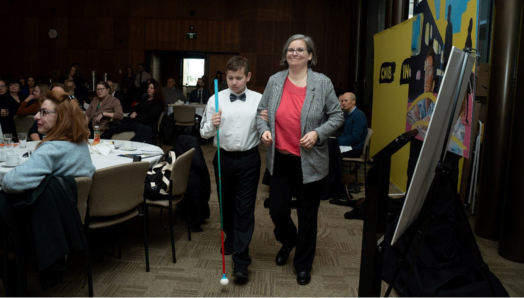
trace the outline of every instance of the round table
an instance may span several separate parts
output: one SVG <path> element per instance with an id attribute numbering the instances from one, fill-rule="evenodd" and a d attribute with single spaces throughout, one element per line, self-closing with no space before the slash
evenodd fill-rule
<path id="1" fill-rule="evenodd" d="M 91 153 L 91 159 L 93 164 L 97 170 L 116 165 L 133 162 L 133 158 L 118 156 L 125 154 L 138 154 L 142 155 L 142 160 L 150 163 L 151 167 L 157 164 L 164 153 L 162 149 L 159 147 L 145 143 L 133 142 L 133 147 L 137 149 L 133 151 L 117 149 L 107 155 L 103 155 L 96 153 Z M 34 150 L 39 141 L 31 141 L 27 143 L 27 148 L 20 148 L 17 146 L 12 150 L 21 157 L 21 163 L 25 162 L 29 159 L 22 156 L 30 150 Z M 5 173 L 14 168 L 4 166 L 6 161 L 0 162 L 0 183 Z M 123 145 L 123 141 L 115 141 L 117 145 Z M 1 150 L 6 150 L 2 148 Z"/>

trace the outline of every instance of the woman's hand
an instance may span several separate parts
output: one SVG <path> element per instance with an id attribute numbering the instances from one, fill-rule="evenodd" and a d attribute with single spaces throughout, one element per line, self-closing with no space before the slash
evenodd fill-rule
<path id="1" fill-rule="evenodd" d="M 129 117 L 133 119 L 136 118 L 137 114 L 136 112 L 133 112 Z"/>
<path id="2" fill-rule="evenodd" d="M 1 117 L 7 117 L 9 114 L 9 110 L 7 109 L 1 109 L 0 114 Z"/>
<path id="3" fill-rule="evenodd" d="M 221 123 L 221 114 L 222 112 L 220 108 L 219 112 L 212 115 L 212 122 L 213 126 L 219 126 Z"/>
<path id="4" fill-rule="evenodd" d="M 36 99 L 34 95 L 32 94 L 30 94 L 24 101 L 27 103 L 32 100 L 35 99 Z"/>
<path id="5" fill-rule="evenodd" d="M 268 115 L 268 111 L 266 110 L 262 110 L 260 113 L 261 118 L 267 122 L 269 122 Z"/>
<path id="6" fill-rule="evenodd" d="M 300 146 L 306 149 L 312 149 L 314 145 L 315 145 L 318 139 L 318 134 L 316 131 L 312 131 L 303 136 L 300 140 Z"/>
<path id="7" fill-rule="evenodd" d="M 103 117 L 103 113 L 100 113 L 99 115 L 95 117 L 95 123 L 98 123 L 96 124 L 100 123 L 100 122 Z"/>
<path id="8" fill-rule="evenodd" d="M 262 141 L 266 147 L 269 147 L 272 143 L 272 136 L 270 131 L 268 130 L 264 132 L 261 138 Z"/>

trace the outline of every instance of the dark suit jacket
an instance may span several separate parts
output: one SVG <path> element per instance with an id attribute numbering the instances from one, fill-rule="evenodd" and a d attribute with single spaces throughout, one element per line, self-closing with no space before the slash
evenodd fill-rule
<path id="1" fill-rule="evenodd" d="M 202 103 L 207 104 L 207 102 L 211 95 L 208 89 L 204 88 L 202 91 Z M 198 98 L 198 89 L 196 89 L 192 91 L 190 95 L 190 102 L 200 103 L 200 101 Z"/>

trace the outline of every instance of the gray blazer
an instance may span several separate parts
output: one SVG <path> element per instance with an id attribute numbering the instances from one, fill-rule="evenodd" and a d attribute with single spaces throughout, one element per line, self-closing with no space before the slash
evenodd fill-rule
<path id="1" fill-rule="evenodd" d="M 317 181 L 327 176 L 329 169 L 327 139 L 339 128 L 343 125 L 344 121 L 343 113 L 341 109 L 332 84 L 329 78 L 322 74 L 312 71 L 310 67 L 308 71 L 306 96 L 301 113 L 301 137 L 313 130 L 317 132 L 319 137 L 316 145 L 311 149 L 300 148 L 302 171 L 304 184 Z M 271 76 L 266 87 L 258 107 L 257 122 L 257 127 L 261 136 L 268 129 L 271 133 L 273 140 L 275 140 L 275 116 L 278 109 L 283 91 L 283 87 L 288 74 L 288 69 Z M 267 155 L 266 166 L 272 176 L 274 164 L 275 141 L 267 151 Z M 261 110 L 268 110 L 269 123 L 262 119 L 260 115 Z"/>

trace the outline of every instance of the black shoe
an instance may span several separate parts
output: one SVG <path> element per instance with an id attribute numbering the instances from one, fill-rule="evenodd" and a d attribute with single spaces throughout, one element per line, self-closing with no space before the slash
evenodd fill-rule
<path id="1" fill-rule="evenodd" d="M 329 202 L 331 204 L 340 205 L 342 206 L 355 207 L 356 203 L 359 200 L 351 200 L 343 199 L 333 198 L 335 199 L 330 199 Z"/>
<path id="2" fill-rule="evenodd" d="M 297 283 L 300 285 L 306 285 L 310 283 L 311 279 L 311 275 L 309 270 L 307 271 L 302 271 L 298 272 L 297 279 Z"/>
<path id="3" fill-rule="evenodd" d="M 288 260 L 290 252 L 293 250 L 293 247 L 287 247 L 283 246 L 278 253 L 275 260 L 277 265 L 282 266 L 286 264 Z"/>
<path id="4" fill-rule="evenodd" d="M 237 278 L 242 279 L 247 279 L 248 277 L 248 270 L 247 265 L 238 263 L 234 263 L 234 268 L 233 273 L 232 275 Z"/>

